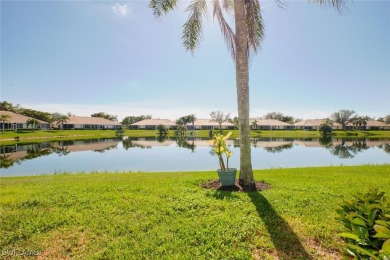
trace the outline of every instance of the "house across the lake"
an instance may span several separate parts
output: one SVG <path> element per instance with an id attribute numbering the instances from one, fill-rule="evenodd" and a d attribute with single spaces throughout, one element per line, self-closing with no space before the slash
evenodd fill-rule
<path id="1" fill-rule="evenodd" d="M 348 123 L 346 126 L 346 130 L 352 130 L 356 129 L 363 130 L 390 130 L 390 125 L 387 124 L 383 122 L 375 120 L 367 120 L 366 123 L 359 126 L 353 125 L 352 123 Z"/>
<path id="2" fill-rule="evenodd" d="M 273 119 L 250 119 L 250 125 L 252 130 L 292 130 L 294 129 L 293 125 L 288 123 Z"/>
<path id="3" fill-rule="evenodd" d="M 307 120 L 302 120 L 293 124 L 295 129 L 298 130 L 319 130 L 320 125 L 324 123 L 326 123 L 326 119 L 305 119 Z M 337 123 L 333 123 L 332 125 L 332 129 L 334 130 L 338 130 L 343 128 L 342 127 L 341 124 Z"/>
<path id="4" fill-rule="evenodd" d="M 212 119 L 198 119 L 196 120 L 195 120 L 194 124 L 190 123 L 187 124 L 187 128 L 191 130 L 209 130 L 219 129 L 220 125 L 216 122 L 211 120 Z M 221 129 L 234 129 L 234 124 L 231 123 L 226 121 L 221 124 Z"/>
<path id="5" fill-rule="evenodd" d="M 30 125 L 27 125 L 27 121 L 35 118 L 33 118 L 8 111 L 0 111 L 0 115 L 9 115 L 10 117 L 4 122 L 0 122 L 0 129 L 3 129 L 3 124 L 4 126 L 4 130 L 13 130 L 17 131 L 19 129 L 24 129 L 31 128 L 34 126 Z M 35 126 L 36 129 L 41 129 L 43 130 L 50 129 L 50 124 L 47 122 L 41 120 L 37 120 L 39 125 Z"/>
<path id="6" fill-rule="evenodd" d="M 168 119 L 144 119 L 144 120 L 134 123 L 130 125 L 130 129 L 144 129 L 153 130 L 157 129 L 158 124 L 159 125 L 162 125 L 169 129 L 174 129 L 176 126 L 175 122 L 172 121 Z"/>
<path id="7" fill-rule="evenodd" d="M 70 116 L 68 120 L 64 121 L 64 123 L 62 127 L 62 122 L 56 122 L 56 125 L 64 129 L 74 129 L 95 130 L 112 130 L 121 129 L 121 124 L 104 118 L 98 117 L 88 117 L 74 116 Z"/>

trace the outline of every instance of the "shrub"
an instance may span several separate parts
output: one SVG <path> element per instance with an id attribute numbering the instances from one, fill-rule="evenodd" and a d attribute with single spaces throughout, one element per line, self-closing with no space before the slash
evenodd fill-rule
<path id="1" fill-rule="evenodd" d="M 377 189 L 371 189 L 367 194 L 358 193 L 352 196 L 356 199 L 350 202 L 344 202 L 340 205 L 341 209 L 336 210 L 339 216 L 336 219 L 344 225 L 344 232 L 338 234 L 345 240 L 345 249 L 343 253 L 346 258 L 354 257 L 356 259 L 381 259 L 390 260 L 390 212 L 389 203 L 384 195 L 384 192 L 379 193 Z"/>
<path id="2" fill-rule="evenodd" d="M 122 128 L 118 129 L 116 131 L 116 136 L 119 137 L 123 137 L 125 133 L 125 130 Z"/>
<path id="3" fill-rule="evenodd" d="M 326 123 L 324 123 L 319 126 L 319 130 L 324 136 L 332 133 L 332 126 Z"/>

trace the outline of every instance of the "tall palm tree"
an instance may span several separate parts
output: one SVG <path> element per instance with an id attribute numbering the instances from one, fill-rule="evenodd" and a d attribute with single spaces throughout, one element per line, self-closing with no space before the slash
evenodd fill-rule
<path id="1" fill-rule="evenodd" d="M 207 15 L 207 9 L 208 5 L 212 5 L 213 9 L 213 16 L 217 18 L 221 31 L 223 35 L 229 51 L 236 65 L 236 84 L 239 127 L 240 151 L 240 171 L 239 182 L 245 191 L 251 191 L 255 190 L 255 183 L 252 169 L 251 158 L 250 135 L 249 112 L 249 77 L 248 62 L 250 54 L 255 54 L 259 51 L 261 43 L 264 37 L 264 29 L 260 1 L 256 0 L 192 0 L 186 10 L 189 14 L 187 21 L 183 26 L 183 34 L 182 38 L 185 49 L 193 53 L 198 45 L 202 35 L 203 20 Z M 178 0 L 151 0 L 150 5 L 156 18 L 160 18 L 172 10 L 176 8 Z M 329 5 L 335 7 L 337 10 L 342 11 L 346 0 L 313 0 L 310 2 L 315 2 L 321 5 Z M 234 31 L 227 21 L 224 16 L 224 12 L 233 15 L 234 21 Z M 283 0 L 276 0 L 279 6 L 284 6 Z"/>
<path id="2" fill-rule="evenodd" d="M 9 122 L 10 118 L 11 120 L 11 115 L 7 114 L 1 114 L 0 116 L 0 120 L 2 123 L 2 133 L 4 133 L 4 130 L 5 122 Z"/>

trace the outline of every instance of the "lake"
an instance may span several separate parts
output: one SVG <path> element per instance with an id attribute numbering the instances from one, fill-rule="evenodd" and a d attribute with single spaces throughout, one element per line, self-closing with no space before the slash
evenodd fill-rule
<path id="1" fill-rule="evenodd" d="M 145 172 L 154 171 L 190 171 L 215 170 L 218 166 L 217 156 L 213 152 L 206 139 L 170 139 L 148 138 L 112 138 L 110 139 L 98 139 L 45 142 L 30 144 L 1 145 L 0 150 L 0 176 L 24 176 L 73 172 L 83 172 L 102 171 L 118 172 L 129 171 L 136 172 L 141 171 Z M 390 163 L 390 138 L 381 139 L 367 138 L 340 138 L 336 139 L 300 138 L 261 138 L 252 140 L 252 161 L 253 169 L 341 165 L 381 164 Z M 230 167 L 239 168 L 239 140 L 228 140 L 228 144 L 233 153 L 229 163 Z"/>

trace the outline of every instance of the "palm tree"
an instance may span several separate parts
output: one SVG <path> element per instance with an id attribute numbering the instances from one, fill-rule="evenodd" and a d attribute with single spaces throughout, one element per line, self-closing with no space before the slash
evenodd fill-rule
<path id="1" fill-rule="evenodd" d="M 353 125 L 353 129 L 356 130 L 358 129 L 359 122 L 359 118 L 357 117 L 353 117 L 352 119 L 351 117 L 350 123 Z"/>
<path id="2" fill-rule="evenodd" d="M 197 119 L 195 115 L 193 114 L 189 115 L 188 116 L 188 123 L 192 123 L 192 133 L 193 133 L 195 129 L 194 127 L 194 123 L 196 120 Z"/>
<path id="3" fill-rule="evenodd" d="M 259 0 L 214 0 L 210 1 L 206 0 L 192 0 L 186 10 L 189 14 L 188 19 L 183 26 L 183 34 L 182 38 L 185 49 L 193 53 L 198 45 L 202 35 L 202 21 L 208 15 L 207 8 L 210 3 L 213 7 L 213 16 L 217 18 L 221 31 L 223 35 L 229 51 L 236 65 L 236 84 L 239 125 L 240 153 L 240 171 L 239 182 L 245 191 L 251 191 L 255 190 L 255 183 L 252 169 L 251 158 L 249 111 L 249 77 L 248 62 L 250 54 L 255 54 L 259 51 L 264 35 L 264 30 L 263 21 L 261 13 L 261 6 Z M 177 6 L 177 0 L 150 0 L 150 6 L 153 10 L 154 15 L 159 19 Z M 345 0 L 311 0 L 322 5 L 330 5 L 342 12 Z M 234 31 L 224 17 L 224 11 L 229 14 L 233 15 L 234 19 L 235 30 Z M 280 6 L 284 5 L 283 0 L 275 0 Z"/>
<path id="4" fill-rule="evenodd" d="M 357 122 L 357 123 L 359 126 L 359 130 L 362 130 L 362 126 L 366 127 L 365 126 L 367 125 L 367 120 L 369 119 L 365 116 L 361 117 L 358 117 Z"/>
<path id="5" fill-rule="evenodd" d="M 256 119 L 252 122 L 251 127 L 251 129 L 254 130 L 256 130 L 258 127 L 257 121 L 258 122 Z"/>
<path id="6" fill-rule="evenodd" d="M 0 116 L 0 120 L 2 123 L 2 133 L 4 133 L 4 130 L 5 122 L 9 122 L 10 118 L 11 120 L 11 115 L 7 114 L 1 114 Z"/>
<path id="7" fill-rule="evenodd" d="M 62 114 L 58 113 L 54 113 L 53 112 L 52 117 L 53 122 L 61 123 L 61 125 L 62 131 L 64 128 L 64 123 L 66 123 L 69 119 L 70 117 L 67 115 Z"/>
<path id="8" fill-rule="evenodd" d="M 32 130 L 34 133 L 34 131 L 36 127 L 39 123 L 40 122 L 36 119 L 30 118 L 32 119 L 28 119 L 26 122 L 28 128 L 29 125 L 32 125 Z"/>

